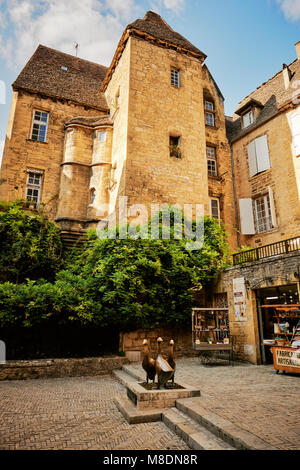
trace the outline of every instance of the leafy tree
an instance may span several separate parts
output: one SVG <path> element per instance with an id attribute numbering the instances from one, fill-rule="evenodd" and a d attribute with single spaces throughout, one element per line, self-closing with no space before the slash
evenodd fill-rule
<path id="1" fill-rule="evenodd" d="M 33 279 L 38 279 L 42 277 L 50 280 L 54 280 L 55 274 L 62 266 L 62 248 L 59 228 L 44 215 L 42 211 L 36 212 L 26 210 L 24 202 L 20 200 L 10 204 L 4 203 L 0 203 L 0 281 L 10 281 L 16 283 L 24 282 L 26 278 Z"/>

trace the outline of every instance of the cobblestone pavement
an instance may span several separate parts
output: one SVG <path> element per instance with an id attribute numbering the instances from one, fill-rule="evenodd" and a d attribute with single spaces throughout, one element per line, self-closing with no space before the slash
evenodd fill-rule
<path id="1" fill-rule="evenodd" d="M 257 366 L 245 364 L 231 366 L 227 365 L 203 366 L 198 357 L 177 361 L 176 380 L 195 386 L 200 388 L 202 396 L 198 400 L 201 405 L 218 414 L 276 447 L 280 449 L 300 450 L 300 375 L 276 375 L 273 366 Z M 135 369 L 143 372 L 140 365 L 130 365 Z"/>
<path id="2" fill-rule="evenodd" d="M 133 425 L 129 425 L 113 403 L 113 397 L 117 395 L 125 395 L 125 388 L 110 376 L 102 377 L 47 379 L 0 382 L 0 449 L 5 450 L 23 449 L 30 450 L 44 449 L 109 450 L 139 449 L 154 450 L 172 449 L 189 450 L 186 444 L 174 434 L 161 422 Z"/>
<path id="3" fill-rule="evenodd" d="M 153 423 L 134 425 L 128 425 L 113 403 L 113 397 L 117 395 L 125 395 L 125 388 L 110 376 L 102 377 L 50 379 L 4 382 L 0 382 L 0 449 L 101 449 L 105 450 L 122 449 L 188 449 L 185 443 L 174 434 L 162 423 Z M 204 367 L 197 358 L 177 360 L 176 380 L 201 388 L 202 396 L 198 399 L 202 405 L 254 434 L 280 449 L 300 450 L 300 377 L 291 375 L 276 375 L 272 366 L 236 365 L 232 367 L 227 365 Z M 141 364 L 129 366 L 143 374 Z"/>

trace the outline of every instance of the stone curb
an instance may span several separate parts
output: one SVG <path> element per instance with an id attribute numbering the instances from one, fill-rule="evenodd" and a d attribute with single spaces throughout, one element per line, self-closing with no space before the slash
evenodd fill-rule
<path id="1" fill-rule="evenodd" d="M 137 409 L 128 398 L 115 397 L 114 402 L 118 409 L 122 414 L 126 420 L 130 424 L 137 424 L 153 422 L 160 421 L 162 420 L 162 414 L 163 410 L 159 409 L 152 410 L 146 411 L 142 410 L 137 410 Z"/>

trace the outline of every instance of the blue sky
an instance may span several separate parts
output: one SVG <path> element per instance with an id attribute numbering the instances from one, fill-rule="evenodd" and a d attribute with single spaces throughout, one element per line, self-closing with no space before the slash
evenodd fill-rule
<path id="1" fill-rule="evenodd" d="M 79 56 L 108 66 L 125 25 L 136 19 L 143 17 L 147 10 L 152 9 L 161 14 L 171 27 L 183 35 L 208 56 L 206 62 L 225 98 L 225 112 L 231 116 L 240 100 L 281 69 L 283 63 L 291 63 L 296 57 L 294 43 L 300 40 L 300 0 L 96 0 L 0 0 L 0 85 L 6 84 L 6 103 L 1 105 L 1 87 L 0 91 L 0 160 L 2 152 L 1 148 L 5 135 L 11 99 L 11 84 L 34 51 L 39 43 L 70 53 L 74 53 L 74 41 L 79 43 Z"/>

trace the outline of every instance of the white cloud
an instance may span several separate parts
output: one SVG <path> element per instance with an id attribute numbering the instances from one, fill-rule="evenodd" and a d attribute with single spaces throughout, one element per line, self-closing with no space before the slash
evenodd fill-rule
<path id="1" fill-rule="evenodd" d="M 4 39 L 4 35 L 0 36 L 0 54 L 12 68 L 19 68 L 23 66 L 39 44 L 43 44 L 71 54 L 75 54 L 74 42 L 79 42 L 79 56 L 105 65 L 109 65 L 118 41 L 124 29 L 125 22 L 131 19 L 135 5 L 134 0 L 106 0 L 105 2 L 96 0 L 45 0 L 10 0 L 9 7 L 7 1 L 7 12 L 6 17 L 14 33 Z"/>
<path id="2" fill-rule="evenodd" d="M 292 21 L 296 21 L 300 20 L 300 0 L 276 0 L 284 14 L 287 19 Z"/>
<path id="3" fill-rule="evenodd" d="M 79 43 L 79 56 L 86 59 L 105 65 L 110 65 L 117 44 L 126 25 L 138 17 L 144 17 L 145 9 L 138 0 L 4 0 L 0 0 L 1 13 L 0 18 L 0 58 L 4 59 L 10 68 L 20 71 L 40 43 L 44 45 L 75 55 L 74 42 Z M 178 13 L 184 4 L 184 0 L 148 0 L 150 7 L 154 1 L 156 5 Z"/>
<path id="4" fill-rule="evenodd" d="M 154 10 L 154 11 L 158 11 L 158 12 L 163 8 L 170 10 L 176 14 L 177 14 L 183 9 L 185 2 L 185 0 L 153 0 L 151 5 Z"/>

